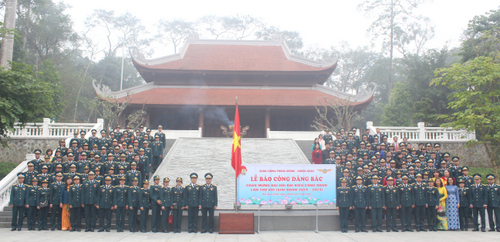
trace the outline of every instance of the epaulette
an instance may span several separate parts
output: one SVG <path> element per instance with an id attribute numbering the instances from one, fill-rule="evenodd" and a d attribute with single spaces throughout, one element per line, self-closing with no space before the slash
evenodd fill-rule
<path id="1" fill-rule="evenodd" d="M 368 187 L 372 187 L 374 185 L 371 184 L 369 185 L 368 186 Z"/>
<path id="2" fill-rule="evenodd" d="M 213 184 L 211 185 L 215 187 L 217 185 Z"/>

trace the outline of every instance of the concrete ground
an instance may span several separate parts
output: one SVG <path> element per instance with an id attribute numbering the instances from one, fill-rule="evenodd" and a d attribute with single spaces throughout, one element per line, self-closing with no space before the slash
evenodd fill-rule
<path id="1" fill-rule="evenodd" d="M 211 241 L 267 241 L 271 242 L 286 241 L 366 241 L 374 242 L 379 241 L 387 242 L 396 239 L 400 241 L 494 241 L 500 239 L 500 233 L 496 232 L 470 232 L 450 231 L 428 232 L 371 233 L 356 233 L 324 232 L 316 233 L 312 231 L 289 231 L 263 232 L 259 234 L 247 235 L 205 234 L 198 233 L 194 234 L 185 232 L 179 234 L 167 233 L 131 233 L 127 232 L 119 233 L 115 231 L 110 232 L 94 233 L 58 231 L 28 231 L 24 229 L 20 232 L 16 231 L 12 232 L 5 227 L 0 230 L 0 241 L 64 241 L 104 241 L 108 242 L 117 241 L 196 241 L 204 242 Z"/>

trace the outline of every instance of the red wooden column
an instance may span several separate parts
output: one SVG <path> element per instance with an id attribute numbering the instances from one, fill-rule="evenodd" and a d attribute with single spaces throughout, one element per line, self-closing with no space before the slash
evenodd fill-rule
<path id="1" fill-rule="evenodd" d="M 199 128 L 202 128 L 203 131 L 204 121 L 204 110 L 201 106 L 199 109 Z"/>
<path id="2" fill-rule="evenodd" d="M 270 108 L 266 108 L 265 113 L 265 131 L 267 135 L 267 130 L 270 129 Z"/>

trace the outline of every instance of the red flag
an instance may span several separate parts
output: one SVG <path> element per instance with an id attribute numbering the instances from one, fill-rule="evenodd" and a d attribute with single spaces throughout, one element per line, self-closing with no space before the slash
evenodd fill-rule
<path id="1" fill-rule="evenodd" d="M 236 177 L 238 177 L 241 172 L 241 143 L 240 126 L 239 113 L 238 108 L 238 104 L 236 104 L 236 109 L 234 122 L 233 135 L 233 139 L 231 157 L 231 164 L 234 169 L 235 169 Z"/>

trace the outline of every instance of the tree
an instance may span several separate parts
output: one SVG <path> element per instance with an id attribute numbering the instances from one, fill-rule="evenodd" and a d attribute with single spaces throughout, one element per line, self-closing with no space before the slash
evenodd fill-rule
<path id="1" fill-rule="evenodd" d="M 0 48 L 0 67 L 10 69 L 10 65 L 9 62 L 12 61 L 13 56 L 14 40 L 14 35 L 11 31 L 15 29 L 15 20 L 16 12 L 17 0 L 6 0 L 6 7 L 4 19 L 4 23 L 1 24 L 5 26 L 2 29 L 2 42 Z"/>
<path id="2" fill-rule="evenodd" d="M 304 44 L 299 32 L 295 31 L 291 31 L 283 30 L 275 26 L 265 27 L 267 26 L 255 31 L 255 35 L 257 39 L 267 40 L 271 40 L 274 36 L 279 35 L 281 36 L 286 43 L 291 52 L 295 54 L 301 54 L 300 50 L 303 48 Z"/>
<path id="3" fill-rule="evenodd" d="M 161 43 L 167 43 L 172 44 L 174 49 L 174 53 L 177 53 L 181 44 L 186 40 L 189 35 L 196 34 L 194 23 L 181 20 L 168 21 L 161 19 L 158 25 L 158 31 L 157 38 L 159 38 Z"/>
<path id="4" fill-rule="evenodd" d="M 112 90 L 116 91 L 120 89 L 120 85 L 121 67 L 122 59 L 119 57 L 106 57 L 97 62 L 92 65 L 89 70 L 89 75 L 100 83 L 109 86 Z M 124 89 L 132 87 L 143 84 L 143 80 L 133 65 L 130 58 L 126 58 L 124 63 L 123 78 L 123 87 Z"/>
<path id="5" fill-rule="evenodd" d="M 462 61 L 466 62 L 467 61 L 479 56 L 485 56 L 496 57 L 500 51 L 500 7 L 499 9 L 491 11 L 485 15 L 476 16 L 471 20 L 469 22 L 468 27 L 465 31 L 465 40 L 462 42 L 460 55 L 462 56 Z"/>
<path id="6" fill-rule="evenodd" d="M 383 49 L 388 50 L 389 52 L 389 71 L 390 71 L 387 83 L 388 85 L 388 90 L 387 95 L 389 100 L 390 99 L 393 86 L 393 72 L 394 50 L 397 42 L 396 39 L 396 35 L 399 34 L 401 44 L 407 44 L 408 40 L 417 39 L 417 36 L 412 37 L 405 34 L 407 29 L 408 23 L 414 22 L 413 24 L 424 18 L 420 16 L 414 16 L 413 10 L 426 0 L 366 0 L 357 7 L 368 14 L 375 14 L 376 18 L 367 31 L 372 34 L 374 40 L 381 37 L 383 40 Z M 418 33 L 423 33 L 422 31 L 418 31 Z"/>
<path id="7" fill-rule="evenodd" d="M 221 38 L 241 40 L 251 37 L 255 32 L 263 27 L 263 23 L 258 19 L 248 15 L 224 16 L 207 15 L 198 19 L 196 24 L 198 28 L 198 33 L 203 34 L 207 33 L 209 35 L 213 38 L 217 39 Z"/>
<path id="8" fill-rule="evenodd" d="M 456 129 L 466 129 L 470 131 L 476 131 L 478 135 L 478 141 L 470 141 L 469 146 L 477 143 L 482 144 L 485 149 L 491 165 L 496 176 L 496 183 L 499 183 L 498 169 L 497 165 L 499 161 L 500 141 L 500 54 L 495 58 L 487 56 L 480 56 L 463 63 L 454 64 L 448 68 L 441 68 L 435 71 L 436 78 L 431 83 L 436 86 L 446 86 L 455 91 L 450 97 L 449 108 L 456 111 L 451 114 L 441 116 L 449 121 L 441 126 L 445 127 L 452 127 Z"/>
<path id="9" fill-rule="evenodd" d="M 351 125 L 359 120 L 359 115 L 350 104 L 350 99 L 345 100 L 328 98 L 329 97 L 317 98 L 320 106 L 316 106 L 316 110 L 319 116 L 320 117 L 315 117 L 311 126 L 317 130 L 320 131 L 328 129 L 334 131 L 338 131 L 342 128 L 348 130 Z"/>

